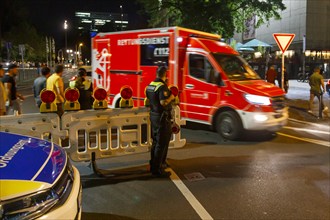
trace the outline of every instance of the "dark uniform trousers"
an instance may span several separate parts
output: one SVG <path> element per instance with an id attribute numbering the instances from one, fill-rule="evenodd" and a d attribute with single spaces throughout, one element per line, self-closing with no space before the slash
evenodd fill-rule
<path id="1" fill-rule="evenodd" d="M 150 159 L 151 172 L 156 174 L 161 173 L 162 173 L 162 164 L 166 162 L 164 161 L 166 160 L 169 143 L 171 136 L 171 112 L 167 111 L 162 112 L 164 113 L 158 113 L 150 112 L 150 117 L 152 132 L 152 139 L 154 140 L 152 144 L 151 151 L 151 161 Z"/>

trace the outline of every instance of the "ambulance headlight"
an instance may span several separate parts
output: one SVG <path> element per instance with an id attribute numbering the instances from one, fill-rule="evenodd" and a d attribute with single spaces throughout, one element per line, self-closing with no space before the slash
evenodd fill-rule
<path id="1" fill-rule="evenodd" d="M 270 105 L 271 103 L 270 98 L 265 96 L 261 96 L 248 94 L 244 94 L 245 99 L 250 103 L 252 104 L 261 105 Z"/>

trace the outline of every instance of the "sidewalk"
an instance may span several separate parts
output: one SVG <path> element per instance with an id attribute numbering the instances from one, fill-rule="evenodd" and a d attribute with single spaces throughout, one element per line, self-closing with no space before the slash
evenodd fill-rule
<path id="1" fill-rule="evenodd" d="M 329 108 L 328 117 L 323 116 L 323 118 L 317 118 L 318 114 L 318 101 L 316 97 L 314 100 L 314 104 L 313 113 L 316 115 L 313 115 L 307 112 L 309 108 L 309 93 L 310 87 L 308 83 L 304 82 L 299 82 L 296 80 L 289 80 L 289 89 L 286 95 L 286 103 L 289 108 L 289 118 L 295 120 L 304 121 L 310 123 L 315 123 L 327 126 L 330 126 L 330 96 L 327 94 L 323 94 L 323 101 L 325 105 Z"/>

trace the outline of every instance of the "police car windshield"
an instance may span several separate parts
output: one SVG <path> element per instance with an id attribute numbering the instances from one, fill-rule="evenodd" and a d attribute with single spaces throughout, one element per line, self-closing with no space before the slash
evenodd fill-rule
<path id="1" fill-rule="evenodd" d="M 228 77 L 229 79 L 233 81 L 248 80 L 253 80 L 260 79 L 260 77 L 250 66 L 242 57 L 234 55 L 230 55 L 217 53 L 213 53 L 214 58 Z"/>

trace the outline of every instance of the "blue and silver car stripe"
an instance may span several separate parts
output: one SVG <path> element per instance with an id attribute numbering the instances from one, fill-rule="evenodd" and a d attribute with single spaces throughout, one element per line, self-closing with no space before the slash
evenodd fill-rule
<path id="1" fill-rule="evenodd" d="M 36 138 L 2 132 L 0 132 L 1 145 L 0 150 L 0 179 L 15 180 L 30 180 L 46 182 L 52 184 L 57 178 L 62 171 L 66 164 L 67 156 L 62 148 L 47 141 L 41 140 Z"/>

